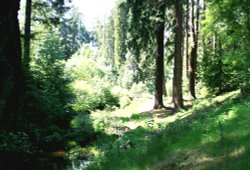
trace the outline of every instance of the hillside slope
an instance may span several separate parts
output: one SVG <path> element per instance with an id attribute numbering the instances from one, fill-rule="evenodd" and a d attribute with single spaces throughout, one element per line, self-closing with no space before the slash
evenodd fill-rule
<path id="1" fill-rule="evenodd" d="M 122 138 L 129 139 L 129 146 L 125 148 L 119 147 L 115 147 L 88 167 L 88 169 L 96 169 L 105 170 L 109 169 L 116 170 L 156 170 L 179 169 L 242 169 L 250 169 L 250 97 L 243 98 L 239 95 L 239 91 L 235 91 L 218 97 L 202 99 L 194 101 L 193 108 L 187 111 L 182 111 L 174 122 L 170 123 L 163 127 L 158 128 L 153 131 L 154 135 L 149 137 L 146 129 L 141 127 L 129 132 L 126 132 Z M 144 141 L 139 136 L 142 135 L 148 140 Z M 136 139 L 140 138 L 141 140 L 137 141 L 133 141 L 134 137 Z"/>

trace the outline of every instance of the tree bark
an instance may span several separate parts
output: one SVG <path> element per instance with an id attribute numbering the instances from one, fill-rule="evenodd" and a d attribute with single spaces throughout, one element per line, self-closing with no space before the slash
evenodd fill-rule
<path id="1" fill-rule="evenodd" d="M 194 6 L 195 8 L 194 0 L 191 0 L 191 23 L 192 30 L 191 28 L 192 34 L 192 43 L 190 57 L 190 68 L 189 91 L 189 95 L 190 99 L 194 99 L 196 98 L 195 89 L 197 64 L 197 58 L 198 40 L 199 22 L 199 0 L 197 0 L 196 11 L 196 24 L 195 26 Z"/>
<path id="2" fill-rule="evenodd" d="M 24 46 L 24 55 L 23 62 L 25 69 L 29 70 L 30 56 L 30 39 L 31 17 L 31 8 L 32 0 L 26 0 L 26 4 L 25 17 L 25 29 Z"/>
<path id="3" fill-rule="evenodd" d="M 186 16 L 186 75 L 188 79 L 189 77 L 189 0 L 187 0 L 186 3 L 187 3 Z"/>
<path id="4" fill-rule="evenodd" d="M 164 32 L 165 24 L 164 20 L 165 14 L 165 6 L 164 1 L 157 1 L 159 4 L 159 8 L 161 12 L 161 16 L 163 20 L 159 23 L 158 28 L 156 33 L 157 45 L 157 51 L 156 64 L 155 90 L 155 98 L 154 109 L 159 109 L 163 107 L 164 107 L 163 100 L 163 92 L 164 74 Z"/>
<path id="5" fill-rule="evenodd" d="M 175 0 L 176 19 L 175 37 L 175 41 L 174 60 L 174 68 L 173 87 L 173 97 L 174 105 L 175 109 L 178 109 L 183 108 L 183 103 L 182 84 L 182 63 L 183 65 L 182 52 L 183 39 L 182 30 L 182 15 L 183 17 L 182 5 L 181 0 Z"/>
<path id="6" fill-rule="evenodd" d="M 217 55 L 218 59 L 218 67 L 219 65 L 218 69 L 219 67 L 218 73 L 221 80 L 223 76 L 223 69 L 222 56 L 223 58 L 222 54 L 223 56 L 222 52 L 223 53 L 221 38 L 219 38 L 218 41 L 218 50 L 217 54 L 219 55 Z M 216 94 L 219 95 L 223 93 L 223 88 L 221 84 L 219 87 L 219 92 Z"/>
<path id="7" fill-rule="evenodd" d="M 21 116 L 22 89 L 22 80 L 21 57 L 21 51 L 20 34 L 18 20 L 19 0 L 9 0 L 1 4 L 0 9 L 0 70 L 0 129 L 11 130 L 17 129 L 19 124 L 21 124 L 20 120 Z"/>

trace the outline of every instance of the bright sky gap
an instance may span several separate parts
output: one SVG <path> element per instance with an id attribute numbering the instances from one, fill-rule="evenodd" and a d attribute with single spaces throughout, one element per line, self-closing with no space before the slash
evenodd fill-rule
<path id="1" fill-rule="evenodd" d="M 109 15 L 111 10 L 114 6 L 115 4 L 115 0 L 72 0 L 73 5 L 78 8 L 79 12 L 81 13 L 83 18 L 83 22 L 87 29 L 90 29 L 94 27 L 98 19 L 103 20 Z"/>

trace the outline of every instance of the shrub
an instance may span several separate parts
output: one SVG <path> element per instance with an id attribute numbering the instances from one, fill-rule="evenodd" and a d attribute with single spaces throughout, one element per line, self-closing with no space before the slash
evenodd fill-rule
<path id="1" fill-rule="evenodd" d="M 67 73 L 70 78 L 74 80 L 71 84 L 71 88 L 74 93 L 76 97 L 72 105 L 75 111 L 80 112 L 87 112 L 98 109 L 102 110 L 111 106 L 118 106 L 119 102 L 118 97 L 113 94 L 110 90 L 114 83 L 112 73 L 113 72 L 103 65 L 103 63 L 99 63 L 93 59 L 96 56 L 90 56 L 86 54 L 86 52 L 79 53 L 74 54 L 71 59 L 67 61 L 65 72 Z M 89 51 L 91 48 L 83 47 L 82 51 Z"/>
<path id="2" fill-rule="evenodd" d="M 102 110 L 111 106 L 117 106 L 119 105 L 119 101 L 118 97 L 113 94 L 107 87 L 100 86 L 100 84 L 99 83 L 95 84 L 90 83 L 92 82 L 82 81 L 76 81 L 78 82 L 74 82 L 73 89 L 74 93 L 76 94 L 76 98 L 73 104 L 72 105 L 74 109 L 78 112 L 88 112 L 92 110 L 96 110 L 97 109 Z"/>
<path id="3" fill-rule="evenodd" d="M 68 135 L 69 139 L 76 142 L 77 143 L 83 146 L 84 146 L 89 143 L 93 139 L 95 135 L 94 130 L 92 125 L 92 121 L 90 119 L 88 114 L 84 113 L 82 114 L 77 114 L 73 119 L 71 122 L 72 129 Z"/>
<path id="4" fill-rule="evenodd" d="M 23 132 L 2 132 L 0 135 L 0 151 L 14 152 L 17 153 L 24 154 L 24 155 L 28 154 L 32 154 L 35 152 L 35 148 L 30 142 L 30 140 L 27 134 Z"/>

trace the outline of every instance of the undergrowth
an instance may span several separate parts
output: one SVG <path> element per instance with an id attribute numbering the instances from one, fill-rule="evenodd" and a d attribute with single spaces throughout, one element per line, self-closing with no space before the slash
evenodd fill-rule
<path id="1" fill-rule="evenodd" d="M 144 170 L 185 169 L 248 169 L 250 168 L 250 113 L 250 97 L 241 98 L 239 91 L 237 91 L 213 98 L 200 99 L 193 102 L 193 106 L 190 110 L 177 113 L 173 115 L 169 112 L 164 112 L 165 117 L 155 119 L 153 115 L 140 116 L 140 114 L 134 114 L 120 123 L 129 123 L 133 118 L 139 121 L 149 122 L 136 127 L 135 129 L 130 129 L 120 136 L 113 137 L 105 151 L 88 166 L 87 170 L 105 170 L 109 169 L 116 170 Z M 100 140 L 95 147 L 105 146 L 105 140 Z M 174 118 L 168 119 L 170 117 Z"/>

